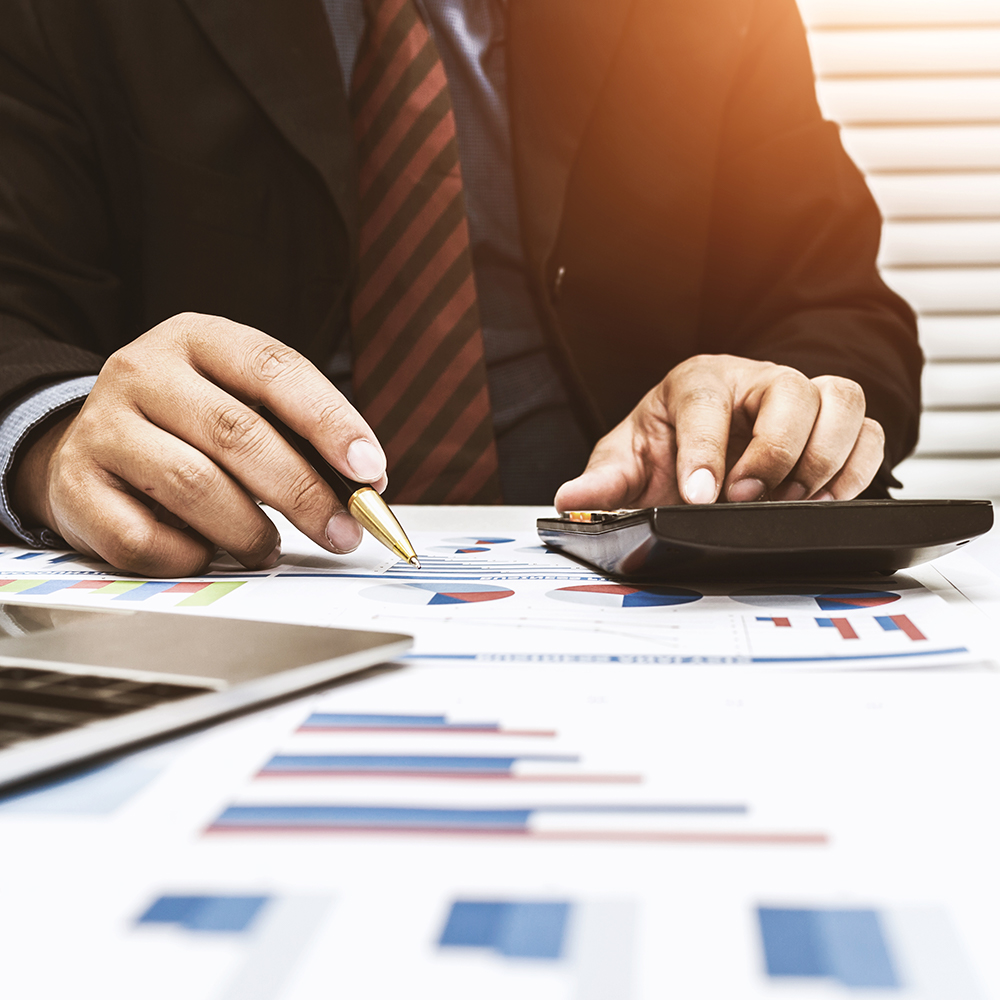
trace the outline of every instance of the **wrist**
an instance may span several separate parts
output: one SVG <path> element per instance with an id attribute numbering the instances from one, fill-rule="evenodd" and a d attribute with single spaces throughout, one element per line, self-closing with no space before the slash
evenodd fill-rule
<path id="1" fill-rule="evenodd" d="M 74 409 L 72 413 L 61 415 L 59 419 L 47 425 L 33 441 L 25 447 L 11 478 L 13 506 L 25 524 L 39 525 L 55 530 L 49 498 L 49 485 L 54 459 L 78 411 Z"/>

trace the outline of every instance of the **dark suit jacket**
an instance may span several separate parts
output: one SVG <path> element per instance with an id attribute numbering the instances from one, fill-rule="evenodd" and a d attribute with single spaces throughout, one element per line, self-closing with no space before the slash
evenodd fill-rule
<path id="1" fill-rule="evenodd" d="M 675 363 L 697 352 L 730 353 L 792 365 L 809 375 L 840 374 L 863 384 L 871 415 L 886 427 L 890 465 L 916 441 L 920 362 L 912 313 L 878 278 L 874 264 L 881 223 L 865 184 L 816 106 L 805 36 L 793 0 L 509 0 L 508 71 L 514 166 L 526 254 L 553 353 L 584 422 L 594 435 L 614 425 Z M 5 399 L 57 378 L 96 371 L 107 355 L 158 322 L 185 309 L 221 315 L 261 328 L 322 363 L 343 323 L 356 251 L 355 169 L 346 100 L 331 35 L 318 0 L 5 0 L 0 5 L 0 395 Z"/>

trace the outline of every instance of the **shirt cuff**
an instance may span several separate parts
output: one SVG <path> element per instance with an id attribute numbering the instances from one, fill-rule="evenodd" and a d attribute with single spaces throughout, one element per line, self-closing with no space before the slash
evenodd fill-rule
<path id="1" fill-rule="evenodd" d="M 35 428 L 59 412 L 83 401 L 95 385 L 97 376 L 84 376 L 50 385 L 17 402 L 0 415 L 0 524 L 22 541 L 35 548 L 52 547 L 65 547 L 65 541 L 48 528 L 26 528 L 12 508 L 10 500 L 11 476 L 18 450 Z"/>

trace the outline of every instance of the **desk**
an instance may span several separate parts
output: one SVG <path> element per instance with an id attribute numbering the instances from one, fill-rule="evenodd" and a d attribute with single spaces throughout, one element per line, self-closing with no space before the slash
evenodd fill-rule
<path id="1" fill-rule="evenodd" d="M 129 756 L 93 774 L 0 803 L 0 939 L 5 997 L 196 1000 L 509 996 L 590 1000 L 874 996 L 971 998 L 1000 996 L 1000 877 L 995 768 L 1000 756 L 1000 678 L 989 657 L 1000 598 L 1000 542 L 990 538 L 891 583 L 911 624 L 925 628 L 928 643 L 977 631 L 975 656 L 930 657 L 903 668 L 901 660 L 788 662 L 743 656 L 693 662 L 689 648 L 771 650 L 778 629 L 810 628 L 807 641 L 876 651 L 919 646 L 876 607 L 774 608 L 747 594 L 633 606 L 551 570 L 506 586 L 513 599 L 406 605 L 405 580 L 363 581 L 363 589 L 396 586 L 396 608 L 318 575 L 254 580 L 225 600 L 178 610 L 345 625 L 414 623 L 417 656 L 279 706 Z M 399 509 L 400 519 L 420 544 L 447 549 L 529 549 L 536 509 Z M 287 567 L 320 571 L 327 558 L 283 525 Z M 355 566 L 382 566 L 382 554 L 364 548 Z M 658 643 L 662 655 L 610 655 Z M 547 634 L 551 656 L 530 655 Z M 477 635 L 482 656 L 465 655 Z"/>

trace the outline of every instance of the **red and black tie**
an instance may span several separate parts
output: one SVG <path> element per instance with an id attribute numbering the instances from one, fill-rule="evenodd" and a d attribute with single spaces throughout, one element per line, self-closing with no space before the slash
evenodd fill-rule
<path id="1" fill-rule="evenodd" d="M 352 310 L 354 399 L 386 450 L 390 480 L 386 498 L 403 503 L 500 503 L 500 485 L 453 112 L 441 58 L 412 0 L 365 0 L 367 29 L 359 51 L 351 89 L 351 109 L 360 173 L 361 224 L 359 270 Z"/>

